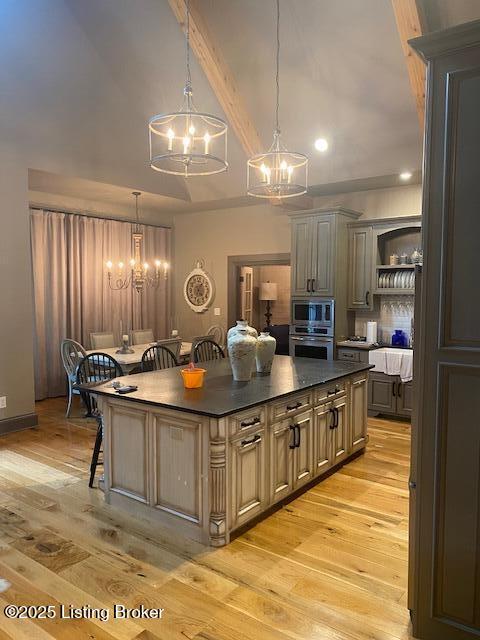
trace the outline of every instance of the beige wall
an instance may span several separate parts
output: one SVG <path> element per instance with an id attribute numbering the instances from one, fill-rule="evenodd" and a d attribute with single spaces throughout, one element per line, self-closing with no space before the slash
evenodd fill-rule
<path id="1" fill-rule="evenodd" d="M 288 215 L 281 209 L 267 205 L 257 205 L 249 207 L 175 215 L 174 266 L 174 289 L 175 311 L 172 321 L 184 337 L 203 334 L 212 324 L 227 325 L 227 265 L 229 256 L 272 253 L 290 253 L 290 232 Z M 365 218 L 377 218 L 413 215 L 421 213 L 421 184 L 395 188 L 357 192 L 315 198 L 315 207 L 341 206 L 362 212 Z M 213 277 L 216 287 L 216 296 L 211 308 L 203 314 L 197 314 L 190 310 L 183 298 L 183 283 L 186 276 L 200 258 L 205 260 L 206 269 Z M 214 307 L 220 307 L 221 316 L 214 316 Z"/>
<path id="2" fill-rule="evenodd" d="M 7 409 L 0 409 L 0 432 L 2 420 L 19 416 L 23 416 L 34 413 L 33 365 L 33 325 L 28 200 L 28 173 L 26 168 L 9 153 L 0 153 L 1 232 L 0 238 L 0 396 L 7 396 Z"/>

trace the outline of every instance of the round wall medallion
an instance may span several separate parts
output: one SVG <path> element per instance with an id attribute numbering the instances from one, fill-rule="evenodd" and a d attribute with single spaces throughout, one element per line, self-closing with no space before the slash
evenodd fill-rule
<path id="1" fill-rule="evenodd" d="M 198 313 L 202 313 L 208 309 L 212 302 L 214 297 L 215 291 L 213 280 L 203 268 L 203 263 L 198 261 L 195 268 L 189 273 L 185 280 L 183 290 L 185 300 L 192 310 Z"/>

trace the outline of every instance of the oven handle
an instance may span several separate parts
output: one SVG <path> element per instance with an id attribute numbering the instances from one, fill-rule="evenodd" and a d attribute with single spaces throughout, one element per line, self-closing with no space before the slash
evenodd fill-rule
<path id="1" fill-rule="evenodd" d="M 326 338 L 320 337 L 308 337 L 290 336 L 290 339 L 294 341 L 303 341 L 312 342 L 327 343 L 331 343 L 333 342 L 333 338 L 325 337 Z"/>

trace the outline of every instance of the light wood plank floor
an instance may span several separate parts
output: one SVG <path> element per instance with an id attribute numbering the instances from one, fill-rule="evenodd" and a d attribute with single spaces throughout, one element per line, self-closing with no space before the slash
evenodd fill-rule
<path id="1" fill-rule="evenodd" d="M 87 479 L 94 432 L 83 419 L 64 419 L 64 399 L 39 402 L 40 427 L 0 437 L 0 576 L 12 584 L 0 597 L 0 639 L 123 640 L 287 640 L 406 640 L 412 637 L 406 605 L 407 563 L 409 438 L 410 424 L 370 419 L 370 443 L 365 454 L 222 549 L 213 550 L 125 516 L 104 504 L 99 489 L 88 490 Z M 2 611 L 10 603 L 111 607 L 115 604 L 164 608 L 163 620 L 7 620 Z"/>

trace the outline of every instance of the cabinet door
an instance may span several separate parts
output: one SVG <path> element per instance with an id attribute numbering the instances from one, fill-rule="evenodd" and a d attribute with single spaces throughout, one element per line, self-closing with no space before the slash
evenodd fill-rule
<path id="1" fill-rule="evenodd" d="M 373 250 L 372 227 L 363 227 L 351 228 L 349 231 L 349 253 L 348 258 L 349 262 L 348 295 L 348 307 L 351 309 L 372 309 L 372 256 Z"/>
<path id="2" fill-rule="evenodd" d="M 334 417 L 334 428 L 330 429 L 332 441 L 331 458 L 331 464 L 334 465 L 340 462 L 348 456 L 348 435 L 349 419 L 347 409 L 347 400 L 345 396 L 333 402 L 332 407 L 336 415 Z"/>
<path id="3" fill-rule="evenodd" d="M 313 295 L 320 296 L 334 296 L 334 271 L 335 249 L 335 217 L 326 217 L 312 218 L 312 226 L 311 230 L 313 243 L 312 250 L 312 277 L 311 290 Z"/>
<path id="4" fill-rule="evenodd" d="M 397 376 L 387 376 L 387 374 L 371 372 L 369 376 L 368 391 L 368 410 L 373 411 L 392 414 L 396 413 L 396 388 Z"/>
<path id="5" fill-rule="evenodd" d="M 313 418 L 313 411 L 309 411 L 292 418 L 292 422 L 296 428 L 297 445 L 293 452 L 293 488 L 295 489 L 301 486 L 310 480 L 313 476 L 313 459 L 312 442 L 313 430 L 312 426 Z"/>
<path id="6" fill-rule="evenodd" d="M 363 376 L 352 381 L 350 397 L 351 407 L 350 431 L 349 444 L 350 453 L 356 451 L 365 447 L 367 438 L 367 376 Z"/>
<path id="7" fill-rule="evenodd" d="M 270 443 L 270 496 L 271 502 L 275 502 L 285 497 L 292 491 L 293 475 L 292 469 L 294 434 L 292 420 L 287 420 L 272 425 L 269 439 Z"/>
<path id="8" fill-rule="evenodd" d="M 310 219 L 307 218 L 303 219 L 296 219 L 292 221 L 292 245 L 291 260 L 292 264 L 291 275 L 291 292 L 292 296 L 306 296 L 311 295 L 310 288 L 312 277 L 312 248 L 311 225 Z"/>
<path id="9" fill-rule="evenodd" d="M 265 457 L 264 434 L 263 430 L 245 438 L 231 443 L 231 481 L 232 493 L 231 497 L 232 511 L 232 528 L 242 524 L 261 512 L 264 508 L 265 496 Z"/>
<path id="10" fill-rule="evenodd" d="M 314 423 L 313 444 L 314 466 L 313 471 L 315 476 L 319 476 L 329 468 L 331 459 L 330 453 L 331 427 L 334 423 L 334 415 L 332 411 L 332 403 L 328 402 L 321 405 L 314 410 Z"/>
<path id="11" fill-rule="evenodd" d="M 412 415 L 413 403 L 413 382 L 404 383 L 400 381 L 397 385 L 397 412 L 399 415 L 410 416 Z"/>

